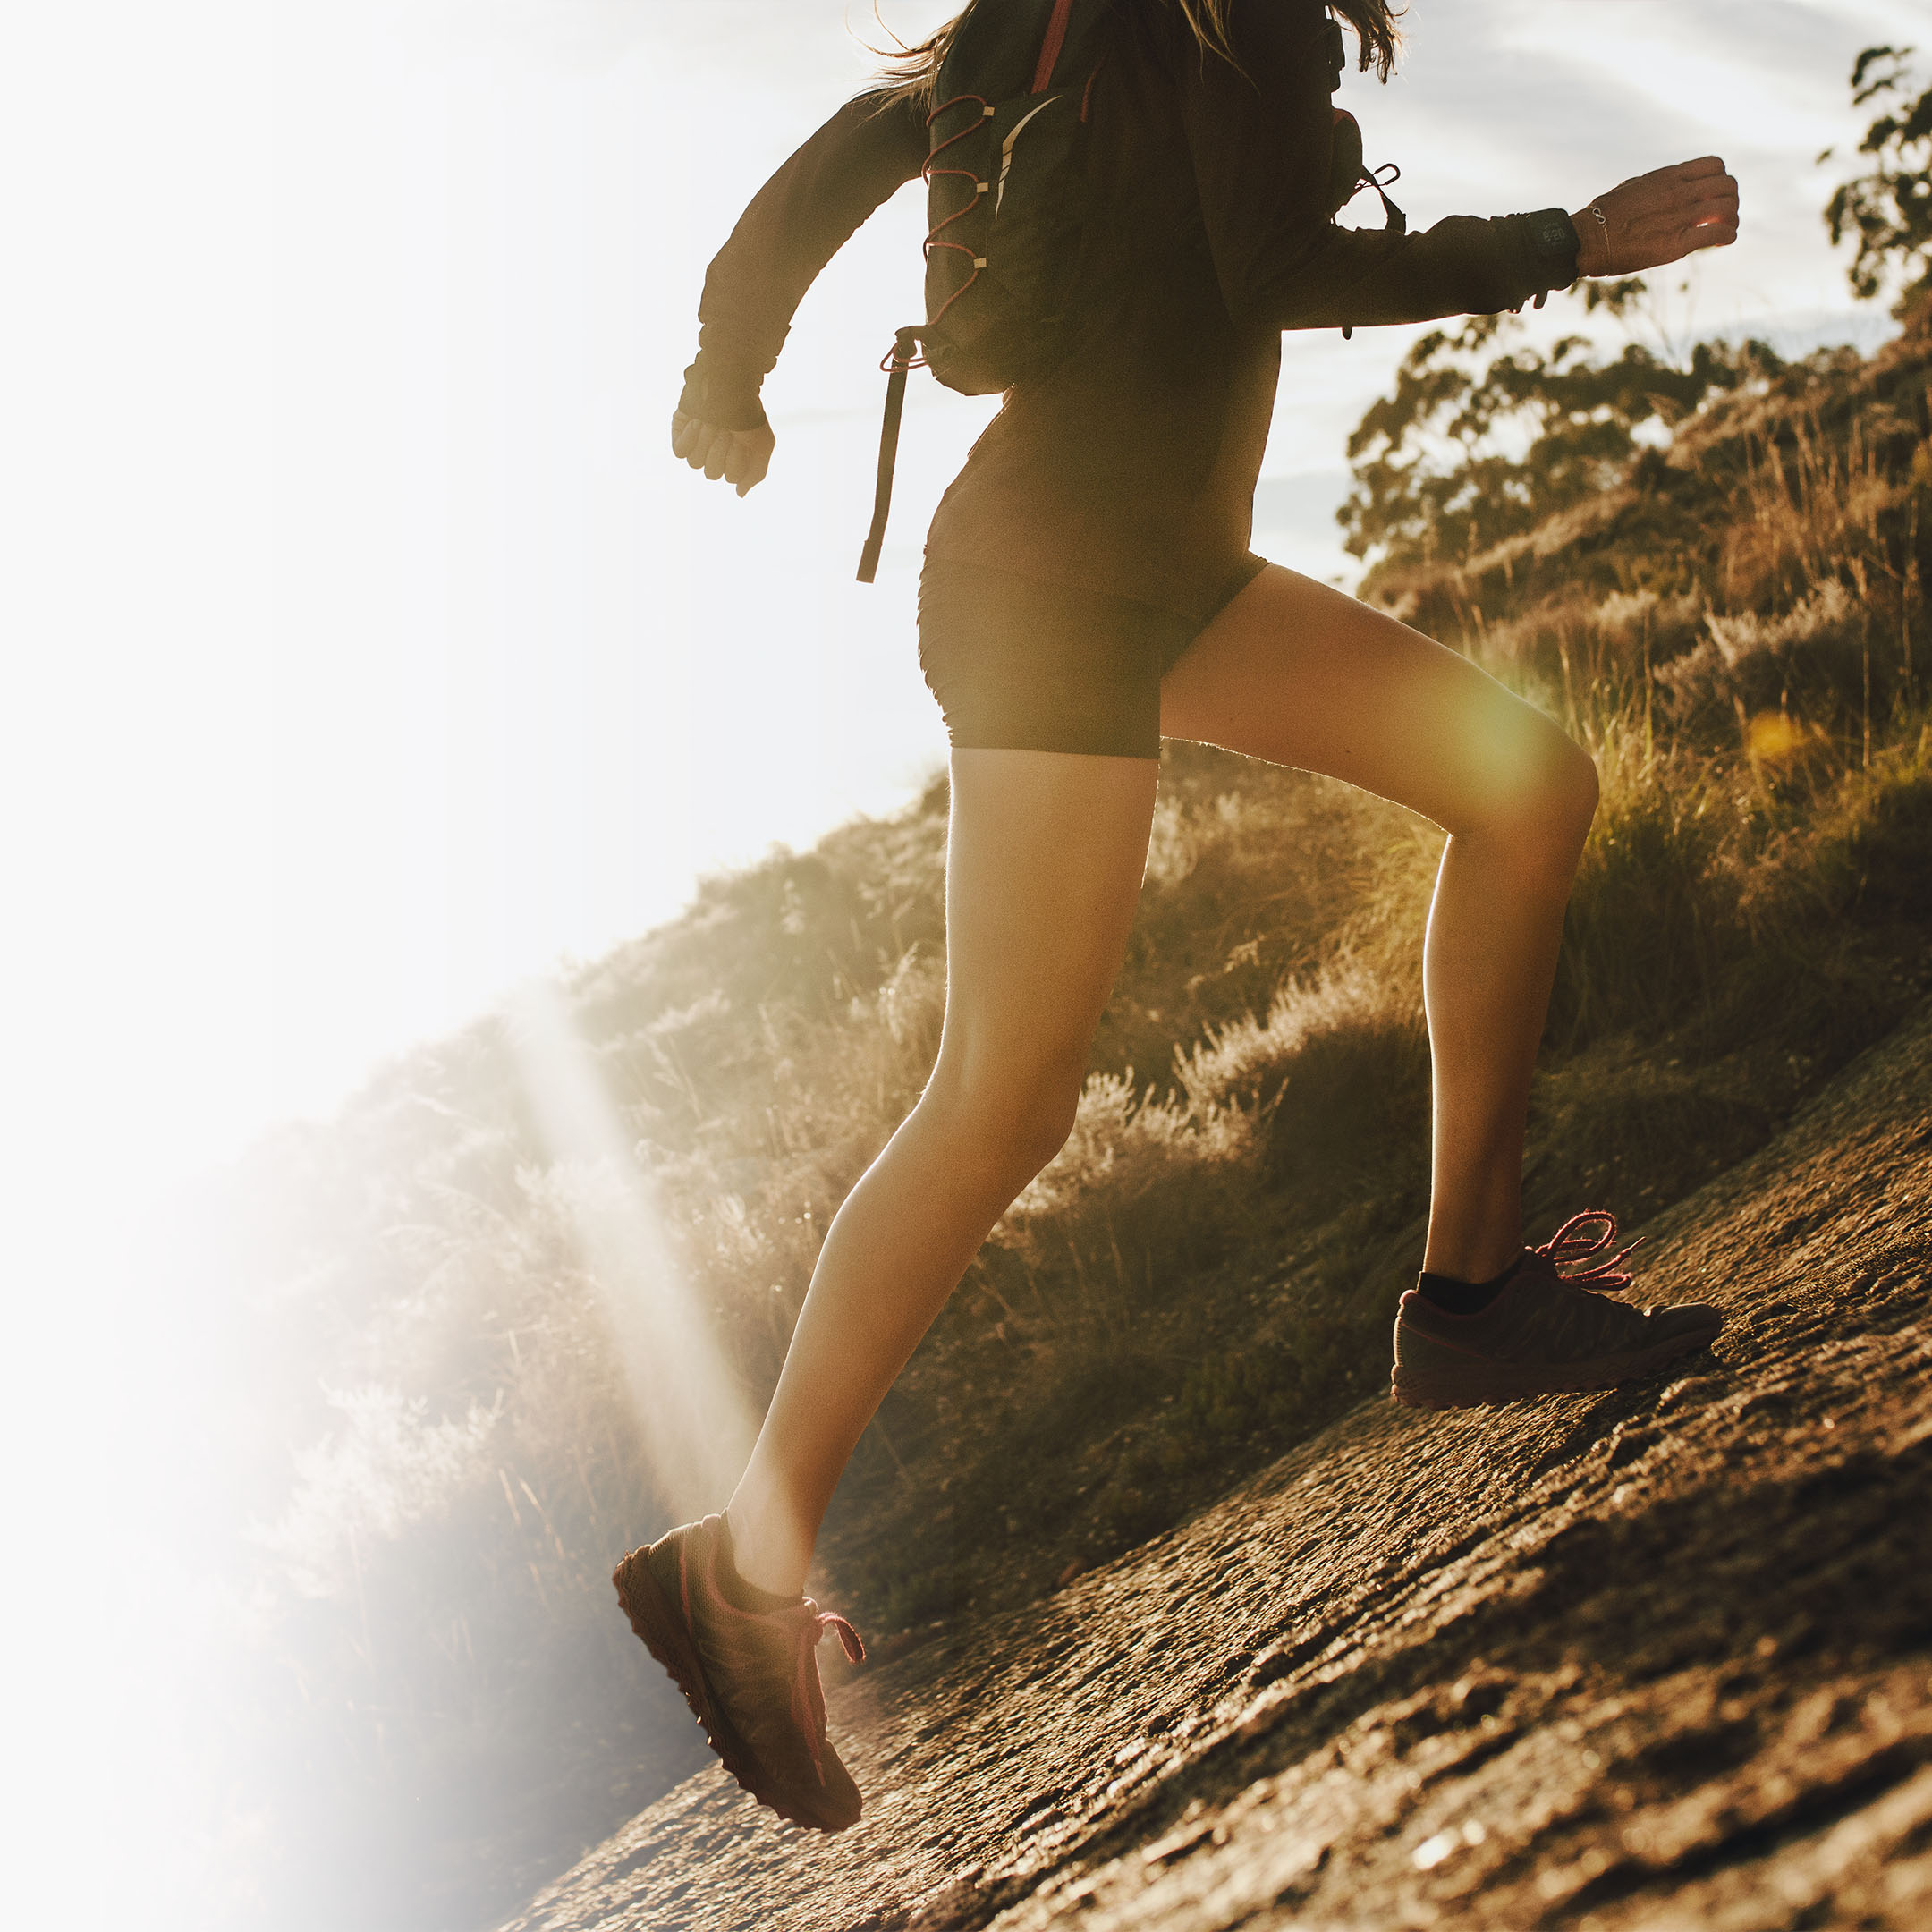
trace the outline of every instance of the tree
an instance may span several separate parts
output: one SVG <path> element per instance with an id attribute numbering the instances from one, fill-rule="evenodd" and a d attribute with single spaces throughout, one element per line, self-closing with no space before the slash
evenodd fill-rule
<path id="1" fill-rule="evenodd" d="M 1907 64 L 1913 49 L 1875 45 L 1860 52 L 1850 76 L 1854 106 L 1892 97 L 1900 104 L 1898 111 L 1884 111 L 1869 125 L 1858 151 L 1874 157 L 1869 170 L 1838 187 L 1824 212 L 1834 245 L 1854 235 L 1857 249 L 1847 275 L 1855 295 L 1875 301 L 1892 284 L 1901 289 L 1892 312 L 1902 321 L 1932 306 L 1932 87 L 1909 100 L 1916 79 Z M 1827 148 L 1818 159 L 1827 161 L 1835 151 Z"/>
<path id="2" fill-rule="evenodd" d="M 1649 442 L 1724 393 L 1777 375 L 1784 365 L 1763 343 L 1646 345 L 1631 340 L 1614 360 L 1593 360 L 1588 337 L 1565 335 L 1544 352 L 1521 344 L 1523 323 L 1508 314 L 1473 318 L 1457 330 L 1434 330 L 1416 342 L 1399 369 L 1395 390 L 1367 411 L 1347 444 L 1354 488 L 1337 515 L 1351 555 L 1375 559 L 1367 588 L 1385 572 L 1464 563 L 1621 481 Z M 1857 296 L 1870 301 L 1896 286 L 1895 316 L 1932 318 L 1932 88 L 1916 95 L 1909 48 L 1877 46 L 1860 52 L 1850 75 L 1854 105 L 1882 104 L 1859 147 L 1873 161 L 1867 172 L 1839 186 L 1823 213 L 1835 243 L 1853 236 L 1858 249 L 1847 274 Z M 1585 306 L 1623 320 L 1648 310 L 1646 283 L 1633 279 L 1580 285 Z"/>
<path id="3" fill-rule="evenodd" d="M 1463 562 L 1622 480 L 1644 440 L 1645 427 L 1665 431 L 1699 408 L 1711 394 L 1777 370 L 1780 360 L 1762 343 L 1697 343 L 1686 355 L 1661 355 L 1633 340 L 1613 360 L 1591 360 L 1589 337 L 1564 335 L 1545 352 L 1523 344 L 1495 355 L 1479 370 L 1473 361 L 1482 352 L 1522 332 L 1521 320 L 1506 315 L 1474 317 L 1456 332 L 1435 330 L 1416 342 L 1398 370 L 1395 392 L 1369 407 L 1347 443 L 1355 487 L 1338 514 L 1352 555 L 1376 554 L 1378 568 Z M 1640 279 L 1586 284 L 1580 292 L 1589 310 L 1603 308 L 1620 319 L 1643 309 L 1647 285 Z"/>

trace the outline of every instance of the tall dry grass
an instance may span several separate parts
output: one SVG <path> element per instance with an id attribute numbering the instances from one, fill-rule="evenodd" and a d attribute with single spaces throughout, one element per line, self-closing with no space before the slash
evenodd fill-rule
<path id="1" fill-rule="evenodd" d="M 1441 835 L 1346 788 L 1178 744 L 1167 750 L 1145 893 L 1072 1139 L 1001 1223 L 861 1445 L 826 1525 L 823 1587 L 877 1639 L 1034 1595 L 1182 1514 L 1385 1382 L 1390 1306 L 1416 1264 L 1427 1195 L 1427 1046 L 1420 1018 L 1419 938 Z M 678 1709 L 652 1710 L 605 1575 L 623 1546 L 665 1526 L 630 1394 L 571 1208 L 574 1176 L 545 1147 L 503 1024 L 493 1020 L 397 1063 L 333 1124 L 276 1136 L 238 1169 L 231 1326 L 250 1367 L 220 1427 L 239 1444 L 225 1563 L 245 1640 L 236 1696 L 289 1742 L 293 1768 L 258 1807 L 290 1848 L 304 1811 L 335 1807 L 365 1878 L 356 1923 L 472 1924 L 700 1760 Z M 1717 401 L 1606 493 L 1484 558 L 1371 579 L 1370 589 L 1527 691 L 1594 751 L 1604 798 L 1573 894 L 1533 1111 L 1526 1193 L 1533 1228 L 1598 1200 L 1637 1220 L 1760 1141 L 1801 1097 L 1924 993 L 1932 927 L 1932 742 L 1927 714 L 1927 343 L 1909 339 L 1871 361 L 1830 355 Z M 686 1278 L 754 1404 L 767 1394 L 831 1215 L 917 1095 L 936 1049 L 943 998 L 943 782 L 910 809 L 706 886 L 685 917 L 575 974 L 563 992 L 674 1237 Z M 337 1877 L 287 1866 L 290 1895 L 341 1896 Z"/>

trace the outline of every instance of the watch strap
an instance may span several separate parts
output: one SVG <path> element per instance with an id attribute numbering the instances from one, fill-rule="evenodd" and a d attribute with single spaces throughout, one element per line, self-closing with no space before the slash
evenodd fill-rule
<path id="1" fill-rule="evenodd" d="M 1560 207 L 1532 211 L 1523 217 L 1527 234 L 1539 266 L 1548 274 L 1549 287 L 1567 286 L 1575 280 L 1580 242 L 1571 215 Z"/>

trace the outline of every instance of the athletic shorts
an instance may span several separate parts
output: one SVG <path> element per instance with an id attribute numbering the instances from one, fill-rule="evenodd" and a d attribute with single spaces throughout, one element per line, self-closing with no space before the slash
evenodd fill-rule
<path id="1" fill-rule="evenodd" d="M 1216 610 L 1197 617 L 1106 594 L 991 572 L 971 564 L 928 559 L 919 582 L 919 630 L 920 665 L 955 748 L 1030 750 L 1153 758 L 1159 755 L 1160 681 L 1212 619 L 1267 564 L 1250 554 L 1233 576 Z"/>

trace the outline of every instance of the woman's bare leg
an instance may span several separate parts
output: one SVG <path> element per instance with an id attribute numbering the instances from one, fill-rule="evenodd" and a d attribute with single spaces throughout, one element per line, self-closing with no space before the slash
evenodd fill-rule
<path id="1" fill-rule="evenodd" d="M 1163 690 L 1163 732 L 1336 777 L 1425 815 L 1449 833 L 1426 930 L 1423 983 L 1433 1064 L 1432 1197 L 1424 1267 L 1467 1281 L 1488 1280 L 1521 1252 L 1521 1173 L 1530 1075 L 1550 996 L 1565 903 L 1597 800 L 1596 771 L 1587 754 L 1543 716 L 1462 657 L 1335 589 L 1271 565 L 1224 609 L 1170 673 Z"/>
<path id="2" fill-rule="evenodd" d="M 1154 760 L 1008 750 L 954 751 L 946 882 L 947 993 L 941 1046 L 934 1072 L 917 1106 L 843 1203 L 828 1230 L 772 1402 L 748 1467 L 728 1506 L 738 1569 L 749 1582 L 789 1596 L 801 1589 L 821 1518 L 860 1433 L 1000 1214 L 1063 1141 L 1074 1117 L 1092 1033 L 1118 970 L 1142 877 L 1157 773 Z"/>

